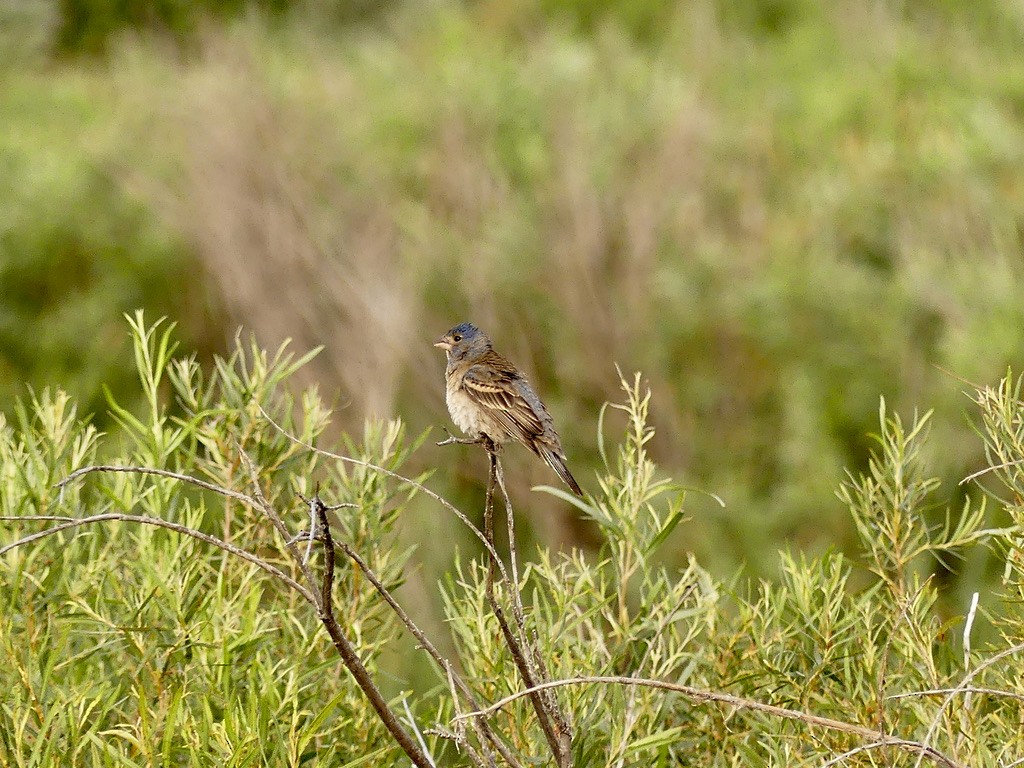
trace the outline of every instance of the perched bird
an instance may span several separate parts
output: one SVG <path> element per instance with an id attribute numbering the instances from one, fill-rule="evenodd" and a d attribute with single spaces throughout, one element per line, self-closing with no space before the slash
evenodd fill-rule
<path id="1" fill-rule="evenodd" d="M 446 403 L 452 419 L 461 430 L 472 437 L 485 436 L 498 445 L 512 438 L 524 445 L 545 461 L 576 495 L 583 496 L 582 490 L 566 466 L 566 458 L 549 412 L 524 376 L 512 363 L 495 351 L 489 338 L 471 323 L 462 323 L 449 331 L 433 345 L 446 351 Z"/>

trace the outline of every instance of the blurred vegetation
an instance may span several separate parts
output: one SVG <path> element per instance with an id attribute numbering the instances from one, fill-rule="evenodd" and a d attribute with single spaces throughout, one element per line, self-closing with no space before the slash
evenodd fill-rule
<path id="1" fill-rule="evenodd" d="M 304 375 L 339 405 L 338 426 L 358 430 L 367 415 L 401 415 L 413 430 L 448 423 L 441 396 L 441 362 L 428 342 L 458 320 L 474 319 L 531 375 L 556 416 L 575 473 L 587 487 L 600 460 L 592 442 L 598 409 L 618 387 L 614 364 L 646 371 L 655 392 L 653 458 L 677 479 L 723 496 L 726 508 L 694 499 L 694 518 L 672 544 L 679 563 L 690 549 L 716 574 L 780 575 L 775 551 L 787 542 L 808 552 L 855 547 L 855 530 L 833 494 L 845 468 L 865 469 L 880 394 L 897 413 L 934 406 L 933 467 L 950 488 L 983 460 L 963 413 L 963 382 L 993 381 L 1024 353 L 1024 213 L 1024 62 L 1019 55 L 1020 8 L 1005 0 L 824 3 L 801 0 L 593 3 L 571 0 L 392 3 L 372 13 L 342 2 L 206 3 L 208 14 L 179 16 L 182 5 L 39 1 L 1 2 L 0 153 L 0 403 L 10 412 L 15 392 L 60 383 L 107 427 L 104 382 L 122 401 L 136 391 L 119 314 L 142 305 L 178 320 L 185 340 L 206 358 L 244 324 L 267 346 L 291 336 L 297 349 L 325 348 Z M 532 507 L 533 536 L 550 543 L 592 542 L 597 533 L 554 500 Z M 484 465 L 470 452 L 451 455 L 450 491 L 457 500 L 478 498 Z M 510 452 L 515 501 L 549 476 L 528 457 Z M 981 552 L 954 568 L 964 576 L 951 600 L 960 606 L 988 567 Z"/>

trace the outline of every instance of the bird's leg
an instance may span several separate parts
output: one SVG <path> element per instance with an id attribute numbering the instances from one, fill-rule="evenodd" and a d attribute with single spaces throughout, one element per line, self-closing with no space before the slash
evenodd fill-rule
<path id="1" fill-rule="evenodd" d="M 447 428 L 441 427 L 448 436 L 445 440 L 440 441 L 435 444 L 438 446 L 443 446 L 456 444 L 463 445 L 483 445 L 486 447 L 493 445 L 490 440 L 486 435 L 481 434 L 474 438 L 460 438 L 451 434 Z"/>

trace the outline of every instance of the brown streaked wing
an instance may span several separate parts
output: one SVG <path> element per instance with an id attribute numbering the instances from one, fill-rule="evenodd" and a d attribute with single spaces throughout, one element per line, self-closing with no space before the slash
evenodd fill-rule
<path id="1" fill-rule="evenodd" d="M 544 432 L 544 425 L 529 403 L 518 391 L 515 385 L 513 375 L 507 371 L 496 371 L 480 365 L 474 365 L 466 373 L 463 380 L 465 390 L 479 405 L 487 409 L 511 436 L 536 452 L 533 441 Z"/>

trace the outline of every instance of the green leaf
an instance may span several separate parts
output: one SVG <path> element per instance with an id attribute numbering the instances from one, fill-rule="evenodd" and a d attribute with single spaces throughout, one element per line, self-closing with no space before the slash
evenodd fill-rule
<path id="1" fill-rule="evenodd" d="M 567 491 L 557 488 L 545 485 L 534 486 L 531 490 L 543 492 L 559 498 L 572 504 L 585 513 L 592 514 L 594 511 L 593 507 L 583 499 Z"/>
<path id="2" fill-rule="evenodd" d="M 652 539 L 646 548 L 645 553 L 650 554 L 657 550 L 664 542 L 672 532 L 685 517 L 683 510 L 679 508 L 671 515 L 658 532 Z"/>

